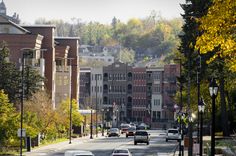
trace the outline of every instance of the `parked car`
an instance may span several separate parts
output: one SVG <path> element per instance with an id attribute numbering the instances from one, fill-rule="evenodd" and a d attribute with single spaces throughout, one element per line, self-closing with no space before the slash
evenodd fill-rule
<path id="1" fill-rule="evenodd" d="M 127 149 L 125 148 L 117 148 L 119 149 L 114 149 L 111 156 L 132 156 L 131 152 Z"/>
<path id="2" fill-rule="evenodd" d="M 150 137 L 150 135 L 147 131 L 143 130 L 139 130 L 135 132 L 134 137 L 134 145 L 137 145 L 137 143 L 147 143 L 145 144 L 149 145 Z"/>
<path id="3" fill-rule="evenodd" d="M 114 136 L 118 136 L 119 138 L 120 134 L 120 130 L 117 128 L 111 128 L 108 132 L 108 137 Z"/>
<path id="4" fill-rule="evenodd" d="M 89 151 L 79 150 L 69 150 L 65 152 L 64 155 L 65 156 L 94 156 L 94 154 L 93 153 Z"/>
<path id="5" fill-rule="evenodd" d="M 180 138 L 181 140 L 181 136 L 178 129 L 168 129 L 166 135 L 166 142 L 168 142 L 168 140 L 177 140 L 177 142 Z"/>
<path id="6" fill-rule="evenodd" d="M 129 127 L 126 133 L 126 138 L 129 136 L 134 136 L 134 134 L 136 131 L 136 127 L 132 127 L 134 126 L 130 127 Z"/>

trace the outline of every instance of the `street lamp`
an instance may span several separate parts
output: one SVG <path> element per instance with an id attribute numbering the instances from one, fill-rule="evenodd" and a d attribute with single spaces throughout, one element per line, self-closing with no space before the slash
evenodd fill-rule
<path id="1" fill-rule="evenodd" d="M 97 111 L 98 113 L 98 108 L 97 95 L 98 88 L 97 83 L 97 76 L 100 76 L 97 74 L 95 74 L 96 85 L 95 89 L 96 95 L 96 137 L 98 137 L 98 116 Z"/>
<path id="2" fill-rule="evenodd" d="M 93 123 L 92 116 L 93 110 L 91 108 L 91 117 L 90 130 L 90 139 L 93 139 Z"/>
<path id="3" fill-rule="evenodd" d="M 104 136 L 104 122 L 105 118 L 104 115 L 105 117 L 105 112 L 108 112 L 110 110 L 108 109 L 101 109 L 102 113 L 102 136 Z"/>
<path id="4" fill-rule="evenodd" d="M 214 156 L 215 152 L 215 100 L 217 96 L 218 90 L 218 86 L 215 79 L 213 77 L 209 85 L 209 89 L 210 95 L 212 99 L 212 121 L 211 136 L 211 156 Z"/>
<path id="5" fill-rule="evenodd" d="M 21 76 L 22 76 L 21 85 L 21 109 L 20 124 L 20 156 L 22 156 L 23 142 L 23 116 L 24 112 L 23 108 L 24 102 L 24 93 L 25 95 L 24 90 L 25 90 L 24 83 L 24 74 L 25 62 L 25 58 L 28 57 L 32 58 L 33 54 L 32 50 L 34 49 L 24 48 L 22 49 L 21 50 L 23 54 L 22 55 L 22 66 L 21 73 L 22 71 Z"/>
<path id="6" fill-rule="evenodd" d="M 202 156 L 202 152 L 203 138 L 203 115 L 205 107 L 205 102 L 204 104 L 203 98 L 201 98 L 199 103 L 198 104 L 198 108 L 200 115 L 200 148 L 199 155 Z"/>
<path id="7" fill-rule="evenodd" d="M 182 100 L 183 100 L 182 96 L 183 84 L 182 85 L 183 81 L 182 74 L 182 68 L 181 70 L 182 64 L 182 60 L 178 58 L 177 58 L 173 60 L 178 61 L 179 61 L 180 71 L 179 70 L 180 75 L 179 78 L 180 86 L 179 84 L 180 89 L 179 87 L 180 91 L 180 100 L 179 102 L 180 108 L 179 112 L 181 113 L 180 122 L 180 131 L 181 139 L 179 141 L 179 155 L 181 156 L 181 150 L 182 152 L 182 156 L 183 154 L 183 150 L 181 142 L 183 138 L 183 132 L 182 117 L 183 119 L 182 109 L 183 105 Z"/>
<path id="8" fill-rule="evenodd" d="M 69 78 L 70 82 L 69 85 L 69 89 L 70 103 L 70 123 L 69 138 L 69 144 L 71 144 L 71 139 L 72 125 L 72 60 L 75 58 L 65 58 L 68 59 L 70 63 L 69 72 Z"/>

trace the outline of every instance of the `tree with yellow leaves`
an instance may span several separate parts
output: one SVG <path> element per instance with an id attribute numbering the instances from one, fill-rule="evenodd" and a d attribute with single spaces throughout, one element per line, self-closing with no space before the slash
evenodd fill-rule
<path id="1" fill-rule="evenodd" d="M 209 9 L 207 15 L 199 19 L 200 25 L 200 32 L 202 32 L 202 35 L 197 39 L 196 48 L 199 49 L 201 54 L 210 53 L 215 53 L 208 62 L 209 63 L 213 61 L 218 57 L 222 58 L 224 59 L 227 66 L 231 71 L 235 72 L 236 70 L 236 15 L 236 4 L 235 0 L 213 0 L 213 4 Z"/>

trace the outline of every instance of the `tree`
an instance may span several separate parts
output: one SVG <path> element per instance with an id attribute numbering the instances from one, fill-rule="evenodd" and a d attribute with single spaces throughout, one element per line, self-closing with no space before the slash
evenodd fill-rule
<path id="1" fill-rule="evenodd" d="M 62 101 L 59 106 L 56 110 L 56 115 L 57 119 L 55 124 L 58 129 L 59 131 L 61 127 L 61 130 L 69 132 L 67 131 L 69 131 L 70 115 L 70 100 L 68 99 L 63 101 Z M 78 111 L 78 105 L 76 101 L 74 100 L 72 100 L 72 125 L 76 126 L 80 126 L 83 121 L 83 117 Z"/>
<path id="2" fill-rule="evenodd" d="M 54 133 L 55 129 L 55 112 L 53 108 L 51 99 L 45 91 L 37 91 L 39 92 L 33 94 L 33 96 L 25 102 L 24 107 L 24 122 L 26 126 L 26 130 L 30 135 L 31 137 L 35 137 L 40 133 L 45 135 L 46 137 L 49 132 L 49 134 Z"/>
<path id="3" fill-rule="evenodd" d="M 204 16 L 206 14 L 210 1 L 210 0 L 205 1 L 193 0 L 186 0 L 186 4 L 182 4 L 181 6 L 184 11 L 183 18 L 185 23 L 182 28 L 183 32 L 180 36 L 181 42 L 180 44 L 179 51 L 183 54 L 186 59 L 183 60 L 183 73 L 180 73 L 185 77 L 187 77 L 187 83 L 185 83 L 187 90 L 187 95 L 188 99 L 187 103 L 188 113 L 190 114 L 192 110 L 191 109 L 191 97 L 190 99 L 191 91 L 191 83 L 193 78 L 196 77 L 196 66 L 195 61 L 197 57 L 195 57 L 199 54 L 195 51 L 194 52 L 194 47 L 196 43 L 196 39 L 199 34 L 198 29 L 198 24 L 196 20 L 196 18 Z M 189 142 L 189 146 L 188 155 L 191 156 L 192 154 L 192 142 L 193 144 L 192 135 L 192 125 L 190 122 L 189 127 L 189 138 L 190 138 Z"/>
<path id="4" fill-rule="evenodd" d="M 203 33 L 197 38 L 196 48 L 198 48 L 202 54 L 207 54 L 211 56 L 207 61 L 208 65 L 213 67 L 214 71 L 215 77 L 217 77 L 219 81 L 219 85 L 221 108 L 221 120 L 223 132 L 223 136 L 229 136 L 229 125 L 224 123 L 228 120 L 228 109 L 226 104 L 225 89 L 226 77 L 229 76 L 230 71 L 235 72 L 236 70 L 236 55 L 235 51 L 236 49 L 235 30 L 236 26 L 235 25 L 235 21 L 236 15 L 235 11 L 236 3 L 232 0 L 227 0 L 223 1 L 219 0 L 213 0 L 213 4 L 209 9 L 207 15 L 203 16 L 204 17 L 199 18 L 200 25 L 199 30 Z"/>
<path id="5" fill-rule="evenodd" d="M 22 74 L 20 70 L 16 67 L 14 63 L 10 62 L 9 61 L 8 57 L 10 52 L 8 48 L 6 43 L 2 42 L 1 44 L 0 42 L 0 48 L 2 48 L 2 50 L 0 50 L 0 89 L 3 89 L 6 94 L 8 94 L 9 100 L 15 104 L 18 99 L 19 101 L 22 79 Z M 25 66 L 24 75 L 24 79 L 25 89 L 24 94 L 25 92 L 25 97 L 28 98 L 34 93 L 38 90 L 42 88 L 41 82 L 44 80 L 40 75 L 38 71 L 29 66 Z"/>
<path id="6" fill-rule="evenodd" d="M 125 48 L 120 51 L 120 55 L 119 58 L 120 56 L 120 61 L 126 63 L 130 63 L 130 64 L 134 62 L 134 60 L 135 52 L 131 49 L 129 49 Z"/>
<path id="7" fill-rule="evenodd" d="M 214 53 L 213 55 L 208 62 L 208 63 L 213 61 L 214 60 L 218 57 L 224 58 L 225 61 L 227 66 L 230 70 L 235 72 L 236 70 L 236 56 L 235 49 L 236 51 L 235 28 L 236 28 L 235 23 L 236 15 L 235 11 L 236 5 L 235 0 L 213 0 L 213 4 L 209 9 L 207 15 L 199 19 L 200 23 L 201 23 L 200 27 L 200 31 L 204 32 L 202 34 L 197 40 L 196 48 L 200 48 L 199 49 L 202 54 L 209 53 Z"/>
<path id="8" fill-rule="evenodd" d="M 3 90 L 0 90 L 0 128 L 0 144 L 3 146 L 8 146 L 15 145 L 15 144 L 17 141 L 17 129 L 19 126 L 19 114 L 16 110 L 12 103 L 10 103 L 8 98 L 6 94 L 5 94 Z"/>
<path id="9" fill-rule="evenodd" d="M 21 79 L 21 75 L 20 71 L 16 68 L 14 64 L 8 61 L 9 54 L 10 52 L 8 48 L 7 49 L 7 45 L 5 42 L 1 42 L 0 45 L 0 83 L 0 89 L 3 89 L 4 91 L 8 96 L 10 101 L 13 102 L 17 101 L 18 96 L 19 98 L 20 92 L 19 94 Z"/>

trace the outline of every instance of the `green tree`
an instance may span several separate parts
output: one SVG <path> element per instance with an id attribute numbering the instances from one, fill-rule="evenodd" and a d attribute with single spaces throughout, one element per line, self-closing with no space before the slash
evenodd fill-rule
<path id="1" fill-rule="evenodd" d="M 55 123 L 59 130 L 60 127 L 63 131 L 69 131 L 70 115 L 70 100 L 68 99 L 66 100 L 61 102 L 59 106 L 56 110 L 56 117 L 57 119 Z M 74 100 L 72 100 L 72 125 L 76 126 L 80 126 L 83 121 L 83 117 L 78 111 L 78 105 L 76 101 Z"/>
<path id="2" fill-rule="evenodd" d="M 182 4 L 181 6 L 184 11 L 184 14 L 182 15 L 184 20 L 184 24 L 182 28 L 182 34 L 179 36 L 181 41 L 179 48 L 180 53 L 182 53 L 185 58 L 185 59 L 182 60 L 183 65 L 182 75 L 187 78 L 187 81 L 182 85 L 184 85 L 184 89 L 187 89 L 187 109 L 189 114 L 195 110 L 191 110 L 191 104 L 193 104 L 191 101 L 191 82 L 196 82 L 196 72 L 197 74 L 196 68 L 197 64 L 196 63 L 195 64 L 198 53 L 197 51 L 194 51 L 194 47 L 196 43 L 196 39 L 199 34 L 198 30 L 198 26 L 199 26 L 196 20 L 196 18 L 204 16 L 206 14 L 210 1 L 210 0 L 205 1 L 193 0 L 186 0 L 186 4 Z M 189 127 L 189 129 L 190 147 L 188 151 L 188 155 L 192 156 L 192 142 L 193 144 L 192 137 L 192 130 L 193 126 L 190 122 Z M 192 84 L 195 85 L 197 84 Z"/>
<path id="3" fill-rule="evenodd" d="M 21 90 L 22 77 L 22 73 L 19 70 L 15 65 L 15 64 L 9 61 L 9 54 L 10 52 L 8 48 L 6 43 L 2 42 L 0 45 L 0 89 L 3 89 L 8 96 L 11 102 L 16 103 L 19 98 L 21 94 L 19 91 Z M 29 98 L 31 95 L 42 87 L 41 82 L 44 80 L 40 75 L 38 71 L 29 66 L 25 66 L 24 75 L 24 83 L 25 89 L 24 93 L 26 98 Z"/>
<path id="4" fill-rule="evenodd" d="M 10 52 L 5 42 L 1 42 L 0 45 L 0 89 L 3 89 L 6 94 L 8 94 L 9 100 L 12 102 L 16 102 L 18 97 L 19 97 L 20 93 L 19 94 L 21 79 L 21 75 L 20 71 L 16 68 L 14 64 L 10 62 L 9 61 L 8 57 Z"/>
<path id="5" fill-rule="evenodd" d="M 8 98 L 6 94 L 5 94 L 3 90 L 0 90 L 0 128 L 0 144 L 4 146 L 7 146 L 16 145 L 18 139 L 17 138 L 17 130 L 19 127 L 19 114 L 16 110 L 12 103 L 10 103 Z"/>

